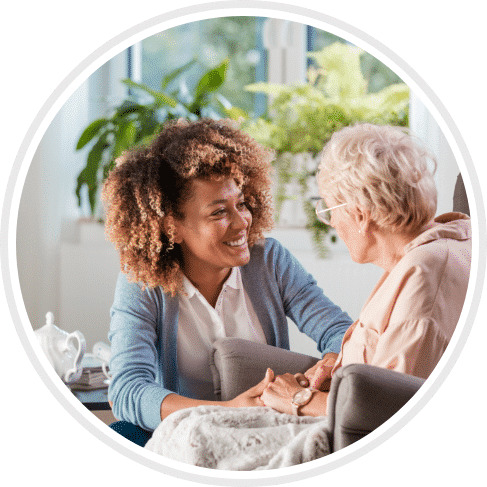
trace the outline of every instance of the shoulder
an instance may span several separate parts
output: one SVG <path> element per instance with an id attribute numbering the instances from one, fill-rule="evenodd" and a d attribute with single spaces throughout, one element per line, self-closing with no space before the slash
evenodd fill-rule
<path id="1" fill-rule="evenodd" d="M 408 268 L 409 267 L 422 267 L 438 266 L 444 264 L 448 259 L 449 250 L 448 247 L 447 242 L 438 240 L 429 242 L 409 250 L 400 262 L 400 267 Z"/>
<path id="2" fill-rule="evenodd" d="M 467 248 L 469 242 L 447 239 L 438 239 L 411 249 L 396 266 L 381 287 L 382 292 L 377 297 L 385 302 L 394 303 L 394 314 L 397 319 L 402 319 L 420 317 L 438 317 L 439 322 L 445 323 L 454 319 L 461 309 L 468 284 L 470 269 L 470 255 Z M 385 299 L 386 294 L 389 300 Z"/>
<path id="3" fill-rule="evenodd" d="M 263 267 L 272 268 L 279 266 L 287 265 L 291 262 L 295 260 L 290 251 L 279 242 L 272 238 L 265 238 L 255 243 L 250 250 L 250 258 L 249 263 L 242 267 L 243 270 L 258 269 Z"/>
<path id="4" fill-rule="evenodd" d="M 290 251 L 279 242 L 272 238 L 266 238 L 256 243 L 251 249 L 251 255 L 248 264 L 241 267 L 242 274 L 253 279 L 265 278 L 265 276 L 272 276 L 280 282 L 292 282 L 302 284 L 306 282 L 314 282 L 313 278 L 303 267 Z"/>
<path id="5" fill-rule="evenodd" d="M 433 241 L 414 248 L 407 252 L 391 271 L 388 281 L 389 286 L 393 282 L 399 287 L 409 289 L 413 288 L 418 290 L 422 295 L 435 293 L 440 281 L 440 277 L 443 273 L 449 259 L 448 247 L 445 242 Z"/>
<path id="6" fill-rule="evenodd" d="M 411 267 L 420 268 L 423 272 L 434 273 L 438 273 L 445 269 L 452 267 L 458 268 L 459 273 L 465 272 L 468 273 L 470 269 L 471 249 L 472 243 L 470 237 L 463 239 L 456 239 L 445 237 L 429 241 L 415 247 L 408 251 L 398 265 L 405 270 Z"/>
<path id="7" fill-rule="evenodd" d="M 129 305 L 136 305 L 143 303 L 147 304 L 152 303 L 158 307 L 163 306 L 171 301 L 179 299 L 177 297 L 173 298 L 168 294 L 163 291 L 161 287 L 151 288 L 143 285 L 143 283 L 131 281 L 125 273 L 120 272 L 118 276 L 115 292 L 115 302 L 125 306 Z"/>
<path id="8" fill-rule="evenodd" d="M 250 251 L 251 259 L 264 259 L 270 257 L 283 257 L 291 255 L 289 251 L 277 240 L 271 237 L 260 240 L 253 245 Z"/>
<path id="9" fill-rule="evenodd" d="M 435 218 L 434 223 L 410 243 L 405 247 L 406 255 L 402 260 L 406 263 L 433 265 L 438 266 L 466 253 L 470 253 L 472 243 L 471 238 L 471 223 L 468 216 L 457 213 L 448 213 Z"/>

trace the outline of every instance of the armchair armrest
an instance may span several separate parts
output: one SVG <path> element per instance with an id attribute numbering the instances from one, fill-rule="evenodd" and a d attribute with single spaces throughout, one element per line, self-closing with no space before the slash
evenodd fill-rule
<path id="1" fill-rule="evenodd" d="M 313 357 L 268 345 L 253 342 L 237 338 L 223 338 L 215 341 L 213 345 L 212 360 L 210 366 L 212 373 L 216 399 L 224 401 L 230 400 L 252 387 L 263 379 L 267 368 L 271 368 L 276 374 L 304 372 L 314 365 L 319 359 Z"/>
<path id="2" fill-rule="evenodd" d="M 329 426 L 328 431 L 332 451 L 340 450 L 365 436 L 385 422 L 407 403 L 424 383 L 424 379 L 364 364 L 353 364 L 339 368 L 333 376 L 328 401 Z M 263 378 L 268 366 L 277 374 L 304 372 L 318 362 L 317 358 L 267 345 L 260 344 L 237 338 L 223 338 L 214 342 L 210 366 L 212 371 L 216 399 L 224 401 L 230 400 L 258 383 Z"/>
<path id="3" fill-rule="evenodd" d="M 331 433 L 332 451 L 337 451 L 357 441 L 381 425 L 396 413 L 399 409 L 405 405 L 424 383 L 424 379 L 369 365 L 355 364 L 339 368 L 335 373 L 332 380 L 328 402 L 329 429 Z"/>

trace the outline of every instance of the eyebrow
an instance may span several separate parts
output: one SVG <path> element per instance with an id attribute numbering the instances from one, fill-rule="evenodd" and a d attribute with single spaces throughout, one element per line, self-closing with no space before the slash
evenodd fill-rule
<path id="1" fill-rule="evenodd" d="M 207 207 L 210 207 L 215 205 L 227 203 L 228 200 L 226 199 L 221 199 L 219 200 L 215 200 L 208 204 Z M 240 192 L 237 196 L 238 200 L 239 199 L 244 196 L 243 192 Z"/>

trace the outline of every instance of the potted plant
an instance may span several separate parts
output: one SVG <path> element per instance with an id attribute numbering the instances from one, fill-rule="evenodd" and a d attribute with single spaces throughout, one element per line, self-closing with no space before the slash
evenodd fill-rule
<path id="1" fill-rule="evenodd" d="M 228 59 L 204 73 L 196 84 L 193 93 L 189 93 L 185 84 L 185 74 L 197 61 L 193 60 L 164 76 L 161 81 L 161 88 L 158 92 L 143 84 L 127 79 L 121 80 L 130 90 L 131 94 L 119 105 L 113 108 L 113 112 L 110 117 L 102 117 L 90 123 L 83 131 L 76 145 L 76 151 L 91 146 L 87 156 L 86 164 L 77 177 L 76 195 L 79 207 L 82 207 L 84 186 L 86 188 L 90 211 L 90 220 L 102 220 L 97 212 L 99 208 L 99 193 L 103 183 L 118 156 L 129 147 L 146 144 L 160 131 L 162 124 L 168 120 L 184 117 L 193 120 L 205 116 L 219 119 L 226 110 L 231 110 L 231 104 L 216 92 L 224 82 L 228 65 Z M 174 91 L 167 93 L 167 89 L 172 81 L 179 83 Z"/>
<path id="2" fill-rule="evenodd" d="M 320 51 L 307 54 L 316 63 L 308 69 L 306 82 L 292 85 L 282 85 L 262 82 L 246 86 L 247 90 L 263 93 L 270 97 L 270 105 L 265 116 L 253 120 L 248 118 L 241 127 L 259 142 L 276 151 L 275 167 L 277 174 L 276 203 L 278 217 L 283 204 L 287 199 L 297 198 L 301 200 L 307 221 L 306 226 L 310 231 L 318 254 L 323 258 L 328 252 L 327 239 L 333 242 L 337 239 L 333 232 L 315 217 L 314 200 L 317 196 L 315 177 L 319 162 L 319 153 L 334 131 L 357 122 L 368 122 L 408 126 L 409 88 L 403 83 L 393 84 L 376 93 L 370 93 L 359 63 L 364 51 L 354 46 L 337 42 Z M 299 187 L 298 194 L 290 194 L 289 187 Z"/>

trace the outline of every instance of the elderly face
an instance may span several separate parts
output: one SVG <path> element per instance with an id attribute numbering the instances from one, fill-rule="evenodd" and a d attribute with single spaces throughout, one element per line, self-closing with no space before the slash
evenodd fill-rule
<path id="1" fill-rule="evenodd" d="M 370 244 L 367 233 L 363 231 L 363 227 L 359 213 L 356 209 L 347 205 L 333 210 L 330 224 L 336 231 L 338 236 L 346 245 L 353 260 L 358 263 L 365 263 L 370 262 L 368 254 L 370 249 Z M 328 208 L 338 205 L 334 200 L 328 198 L 324 198 Z"/>

